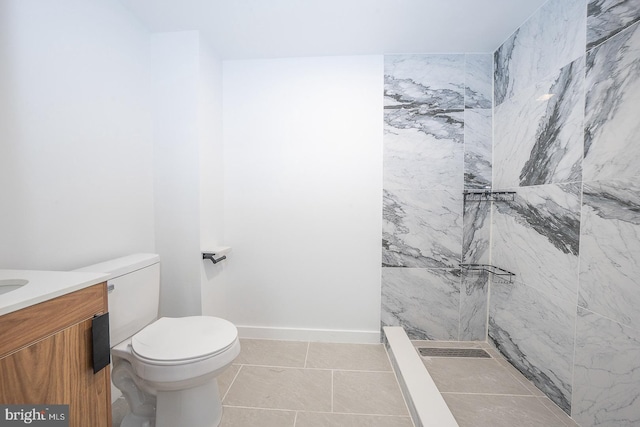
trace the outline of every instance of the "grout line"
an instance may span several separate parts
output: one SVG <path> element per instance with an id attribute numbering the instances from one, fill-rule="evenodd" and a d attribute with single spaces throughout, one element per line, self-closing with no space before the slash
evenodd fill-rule
<path id="1" fill-rule="evenodd" d="M 509 369 L 510 368 L 504 366 L 499 362 L 504 370 L 514 379 L 524 387 L 530 392 L 532 396 L 539 396 L 535 394 L 536 390 L 546 396 L 534 383 L 527 378 L 507 359 L 503 358 L 503 362 L 509 365 L 513 370 Z M 514 369 L 517 372 L 513 372 Z"/>
<path id="2" fill-rule="evenodd" d="M 569 420 L 574 420 L 569 415 L 550 399 L 546 396 L 538 396 L 538 401 L 552 414 L 563 424 L 566 425 L 567 418 Z M 562 412 L 567 417 L 563 419 L 563 418 L 558 412 L 554 411 L 550 408 L 543 402 L 541 401 L 545 399 L 546 399 L 553 405 L 557 407 L 558 411 Z"/>
<path id="3" fill-rule="evenodd" d="M 311 341 L 307 342 L 307 348 L 305 356 L 304 364 L 304 368 L 307 368 L 308 354 L 309 356 L 310 345 Z"/>
<path id="4" fill-rule="evenodd" d="M 231 388 L 235 382 L 239 374 L 242 369 L 243 365 L 239 365 L 240 367 L 234 376 L 231 382 L 224 395 L 224 396 L 221 397 L 221 402 L 223 402 L 226 397 L 231 389 Z"/>
<path id="5" fill-rule="evenodd" d="M 571 365 L 571 381 L 570 385 L 572 389 L 570 401 L 570 412 L 573 412 L 575 395 L 573 388 L 575 385 L 575 373 L 577 346 L 577 336 L 578 314 L 580 307 L 581 271 L 581 250 L 584 243 L 583 239 L 584 215 L 583 217 L 584 205 L 584 182 L 580 182 L 580 201 L 578 241 L 579 240 L 577 263 L 577 278 L 575 298 L 575 303 L 573 337 L 573 343 Z M 586 84 L 583 84 L 583 96 L 582 101 L 586 109 L 586 93 L 587 91 Z M 582 120 L 585 121 L 586 115 L 583 108 Z M 584 73 L 585 73 L 583 77 L 586 79 L 586 64 L 585 62 Z M 584 164 L 584 153 L 583 151 L 582 164 Z M 586 55 L 585 53 L 584 61 L 586 61 Z"/>
<path id="6" fill-rule="evenodd" d="M 626 323 L 623 323 L 619 321 L 588 308 L 580 306 L 578 306 L 576 310 L 576 313 L 578 308 L 605 319 L 613 323 L 619 324 L 620 325 L 625 328 L 631 329 L 633 331 L 640 331 L 640 328 L 635 327 L 630 325 Z"/>
<path id="7" fill-rule="evenodd" d="M 335 412 L 334 411 L 334 372 L 332 369 L 331 374 L 331 413 Z"/>
<path id="8" fill-rule="evenodd" d="M 295 427 L 297 423 L 298 412 L 299 413 L 301 411 L 296 411 L 294 417 L 293 427 Z"/>
<path id="9" fill-rule="evenodd" d="M 453 395 L 470 395 L 493 396 L 500 396 L 519 397 L 534 398 L 536 399 L 542 397 L 531 394 L 510 394 L 496 393 L 466 392 L 462 392 L 449 391 L 445 392 L 439 392 L 444 395 L 448 394 Z"/>
<path id="10" fill-rule="evenodd" d="M 402 414 L 382 414 L 370 413 L 348 412 L 333 412 L 313 410 L 287 409 L 276 408 L 256 407 L 236 405 L 222 405 L 229 408 L 246 409 L 255 409 L 268 411 L 281 412 L 294 412 L 296 421 L 298 414 L 303 412 L 316 414 L 339 415 L 346 415 L 361 416 L 376 417 L 399 418 L 411 419 L 409 414 L 400 415 Z"/>
<path id="11" fill-rule="evenodd" d="M 263 407 L 250 406 L 238 405 L 232 405 L 224 404 L 223 407 L 242 409 L 256 409 L 268 411 L 285 412 L 296 412 L 299 410 L 293 409 L 271 408 Z"/>
<path id="12" fill-rule="evenodd" d="M 297 412 L 303 412 L 316 414 L 339 415 L 348 415 L 359 416 L 376 417 L 399 418 L 411 419 L 410 415 L 383 414 L 355 413 L 357 412 L 328 412 L 324 411 L 306 410 L 301 410 Z"/>
<path id="13" fill-rule="evenodd" d="M 374 373 L 392 373 L 394 369 L 380 370 L 369 370 L 353 369 L 331 368 L 320 368 L 308 367 L 292 366 L 270 365 L 263 365 L 257 364 L 246 363 L 239 365 L 241 366 L 262 367 L 267 368 L 290 369 L 298 369 L 318 371 L 332 371 L 351 372 Z"/>

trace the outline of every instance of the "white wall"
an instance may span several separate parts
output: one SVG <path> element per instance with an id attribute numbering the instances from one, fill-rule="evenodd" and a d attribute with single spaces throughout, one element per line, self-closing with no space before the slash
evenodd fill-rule
<path id="1" fill-rule="evenodd" d="M 209 47 L 203 43 L 201 38 L 199 93 L 200 162 L 200 244 L 202 250 L 210 250 L 224 245 L 224 214 L 223 210 L 224 176 L 224 148 L 222 136 L 222 85 L 223 77 L 222 62 L 214 55 Z M 210 261 L 202 261 L 201 266 L 201 279 L 202 287 L 201 300 L 203 313 L 224 317 L 227 316 L 224 291 L 225 269 L 226 263 L 214 264 Z"/>
<path id="2" fill-rule="evenodd" d="M 159 252 L 163 261 L 163 315 L 197 314 L 203 305 L 210 314 L 225 315 L 242 326 L 272 328 L 276 331 L 313 329 L 355 332 L 357 338 L 376 336 L 379 328 L 382 131 L 382 57 L 324 58 L 228 62 L 224 70 L 195 32 L 150 35 L 118 2 L 67 0 L 3 0 L 0 9 L 0 268 L 70 269 L 135 252 Z M 220 245 L 234 246 L 228 261 L 217 267 L 200 259 L 200 249 Z M 226 142 L 222 145 L 222 72 L 226 74 Z"/>
<path id="3" fill-rule="evenodd" d="M 225 242 L 234 248 L 228 260 L 225 285 L 227 312 L 245 335 L 288 337 L 309 336 L 320 339 L 377 340 L 380 326 L 380 286 L 382 195 L 382 107 L 383 65 L 382 56 L 363 56 L 239 61 L 224 61 L 224 130 L 225 172 L 224 203 Z"/>
<path id="4" fill-rule="evenodd" d="M 207 272 L 201 257 L 201 246 L 215 243 L 222 238 L 222 153 L 221 130 L 221 64 L 203 43 L 197 31 L 154 34 L 151 39 L 151 54 L 153 66 L 153 106 L 155 173 L 155 221 L 156 249 L 161 257 L 161 294 L 160 313 L 166 316 L 198 315 L 202 312 L 201 289 L 203 284 L 208 284 Z"/>
<path id="5" fill-rule="evenodd" d="M 0 12 L 0 268 L 53 269 L 69 269 L 137 251 L 154 251 L 153 182 L 151 126 L 149 110 L 149 33 L 117 2 L 102 0 L 1 0 Z"/>

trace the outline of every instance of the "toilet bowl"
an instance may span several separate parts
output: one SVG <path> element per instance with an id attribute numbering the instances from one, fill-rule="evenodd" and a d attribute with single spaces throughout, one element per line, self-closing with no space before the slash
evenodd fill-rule
<path id="1" fill-rule="evenodd" d="M 124 419 L 122 427 L 141 427 L 141 412 L 148 413 L 148 406 L 156 396 L 156 427 L 185 425 L 196 427 L 218 426 L 222 413 L 216 377 L 230 365 L 240 352 L 240 346 L 235 326 L 226 320 L 207 316 L 195 316 L 182 318 L 160 318 L 133 336 L 112 348 L 114 385 L 122 390 L 132 410 L 131 420 Z M 132 381 L 137 387 L 127 387 L 126 381 Z M 148 395 L 140 401 L 138 395 L 142 392 Z M 144 408 L 137 408 L 142 401 Z M 146 417 L 150 427 L 152 420 Z"/>
<path id="2" fill-rule="evenodd" d="M 157 304 L 159 292 L 159 256 L 152 254 L 138 254 L 83 268 L 82 271 L 96 271 L 114 274 L 108 279 L 112 368 L 111 379 L 116 388 L 121 391 L 128 403 L 131 411 L 122 421 L 121 427 L 217 427 L 222 417 L 222 406 L 217 383 L 217 376 L 225 370 L 240 353 L 240 345 L 236 327 L 226 320 L 209 316 L 196 316 L 177 318 L 164 317 L 157 319 Z"/>

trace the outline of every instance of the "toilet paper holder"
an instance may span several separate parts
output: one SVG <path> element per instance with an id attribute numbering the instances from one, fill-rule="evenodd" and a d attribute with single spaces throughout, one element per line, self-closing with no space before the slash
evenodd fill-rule
<path id="1" fill-rule="evenodd" d="M 203 252 L 202 255 L 203 259 L 207 259 L 211 260 L 214 264 L 216 264 L 221 261 L 225 260 L 227 258 L 226 255 L 223 255 L 217 258 L 215 253 L 209 253 Z"/>
<path id="2" fill-rule="evenodd" d="M 203 260 L 211 260 L 215 264 L 228 258 L 226 256 L 231 250 L 231 246 L 214 246 L 212 247 L 206 247 L 201 250 Z"/>

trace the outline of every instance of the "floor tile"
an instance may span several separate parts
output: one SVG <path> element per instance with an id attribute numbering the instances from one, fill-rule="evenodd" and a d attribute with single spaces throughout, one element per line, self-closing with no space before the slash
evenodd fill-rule
<path id="1" fill-rule="evenodd" d="M 413 427 L 413 423 L 409 417 L 393 416 L 356 415 L 352 414 L 321 413 L 300 412 L 297 415 L 295 427 Z"/>
<path id="2" fill-rule="evenodd" d="M 251 427 L 255 426 L 266 427 L 294 427 L 296 411 L 268 410 L 264 409 L 244 408 L 231 407 L 223 406 L 223 416 L 219 427 Z"/>
<path id="3" fill-rule="evenodd" d="M 241 352 L 234 362 L 234 364 L 245 364 L 271 366 L 294 367 L 304 367 L 308 346 L 308 342 L 284 341 L 253 339 L 241 339 Z"/>
<path id="4" fill-rule="evenodd" d="M 331 411 L 331 371 L 325 370 L 252 366 L 243 365 L 223 402 L 227 406 L 243 406 L 247 407 L 315 411 Z"/>
<path id="5" fill-rule="evenodd" d="M 377 415 L 409 415 L 394 373 L 377 372 L 333 371 L 333 411 L 338 412 Z"/>
<path id="6" fill-rule="evenodd" d="M 538 397 L 539 401 L 548 409 L 558 417 L 563 423 L 562 425 L 566 427 L 579 427 L 579 425 L 572 419 L 559 407 L 547 397 Z"/>
<path id="7" fill-rule="evenodd" d="M 495 360 L 508 370 L 508 372 L 529 390 L 531 394 L 542 397 L 546 395 L 539 389 L 530 381 L 519 371 L 504 358 L 496 358 Z"/>
<path id="8" fill-rule="evenodd" d="M 422 358 L 423 362 L 434 381 L 440 392 L 479 393 L 521 395 L 531 395 L 531 392 L 512 376 L 509 372 L 494 359 L 462 358 Z"/>
<path id="9" fill-rule="evenodd" d="M 221 399 L 225 396 L 237 374 L 240 369 L 240 365 L 231 365 L 224 371 L 217 378 L 219 390 L 219 394 Z"/>
<path id="10" fill-rule="evenodd" d="M 381 371 L 391 371 L 391 366 L 386 352 L 382 344 L 353 344 L 331 343 L 320 343 L 312 342 L 309 346 L 306 365 L 307 368 L 318 368 L 348 370 Z"/>
<path id="11" fill-rule="evenodd" d="M 552 413 L 535 396 L 511 396 L 480 394 L 467 394 L 443 393 L 444 398 L 457 421 L 460 427 L 565 427 L 563 423 Z"/>

